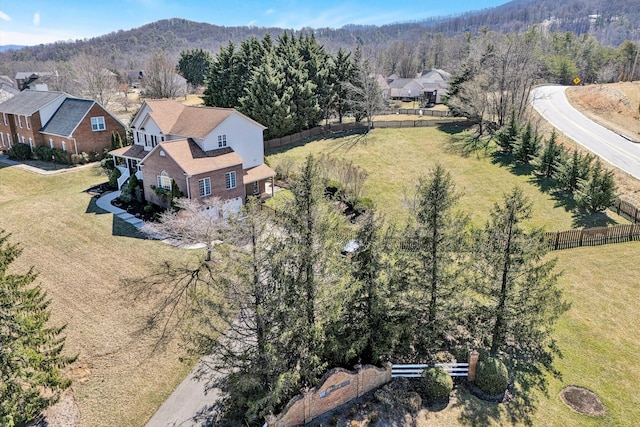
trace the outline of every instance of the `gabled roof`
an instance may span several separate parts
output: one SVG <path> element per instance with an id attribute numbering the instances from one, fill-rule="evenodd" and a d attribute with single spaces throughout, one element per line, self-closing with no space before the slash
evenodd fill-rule
<path id="1" fill-rule="evenodd" d="M 182 170 L 189 175 L 196 175 L 237 165 L 242 165 L 242 158 L 230 148 L 212 150 L 205 152 L 191 139 L 180 139 L 176 140 L 160 142 L 149 154 L 145 160 L 154 152 L 158 150 L 163 150 L 166 156 L 171 157 Z"/>
<path id="2" fill-rule="evenodd" d="M 135 145 L 126 146 L 111 151 L 108 153 L 115 156 L 124 157 L 135 159 L 140 161 L 150 153 L 144 149 L 144 146 L 133 144 Z"/>
<path id="3" fill-rule="evenodd" d="M 48 104 L 58 99 L 67 95 L 61 92 L 54 92 L 30 90 L 25 90 L 0 104 L 0 111 L 5 113 L 29 116 L 40 110 Z"/>
<path id="4" fill-rule="evenodd" d="M 67 137 L 69 137 L 91 108 L 96 101 L 83 99 L 67 98 L 41 130 L 42 133 L 52 134 Z"/>
<path id="5" fill-rule="evenodd" d="M 231 108 L 206 107 L 198 106 L 186 106 L 170 99 L 159 99 L 157 100 L 146 100 L 145 102 L 151 110 L 149 115 L 165 135 L 173 135 L 203 139 L 213 131 L 216 127 L 233 114 L 241 114 Z M 264 127 L 251 119 L 243 115 L 247 119 L 259 126 Z"/>

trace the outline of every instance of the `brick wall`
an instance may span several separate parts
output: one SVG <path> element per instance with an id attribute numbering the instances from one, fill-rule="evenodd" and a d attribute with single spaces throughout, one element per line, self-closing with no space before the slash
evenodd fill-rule
<path id="1" fill-rule="evenodd" d="M 200 199 L 199 192 L 199 180 L 209 177 L 211 182 L 211 197 L 219 197 L 222 201 L 238 198 L 245 199 L 245 189 L 242 180 L 243 173 L 242 164 L 238 164 L 238 165 L 193 176 L 189 178 L 189 191 L 192 199 Z M 226 172 L 236 171 L 236 187 L 232 189 L 226 189 Z M 187 193 L 183 191 L 186 197 Z"/>
<path id="2" fill-rule="evenodd" d="M 356 367 L 355 372 L 339 368 L 332 369 L 323 377 L 318 386 L 304 394 L 294 397 L 279 416 L 270 416 L 267 420 L 267 427 L 286 427 L 300 425 L 310 422 L 315 418 L 351 400 L 361 396 L 369 391 L 381 386 L 391 380 L 391 363 L 384 368 L 380 368 L 373 366 Z"/>
<path id="3" fill-rule="evenodd" d="M 102 154 L 103 150 L 111 148 L 111 136 L 113 132 L 119 133 L 123 141 L 126 136 L 126 132 L 124 126 L 107 112 L 98 104 L 95 102 L 83 120 L 74 131 L 72 137 L 76 140 L 77 146 L 77 154 L 84 152 L 89 154 L 93 152 Z M 91 117 L 104 117 L 106 130 L 102 131 L 93 131 L 91 125 Z"/>

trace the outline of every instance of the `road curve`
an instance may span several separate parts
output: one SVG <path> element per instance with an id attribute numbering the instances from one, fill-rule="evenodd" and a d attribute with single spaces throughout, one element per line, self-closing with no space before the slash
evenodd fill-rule
<path id="1" fill-rule="evenodd" d="M 547 121 L 568 137 L 585 147 L 612 165 L 628 173 L 637 179 L 640 179 L 640 143 L 635 143 L 609 130 L 587 118 L 571 106 L 565 95 L 566 86 L 542 86 L 535 88 L 532 92 L 532 105 Z"/>

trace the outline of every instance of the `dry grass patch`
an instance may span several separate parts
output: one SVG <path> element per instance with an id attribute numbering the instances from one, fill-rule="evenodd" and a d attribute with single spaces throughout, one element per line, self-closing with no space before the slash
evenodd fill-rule
<path id="1" fill-rule="evenodd" d="M 16 167 L 0 167 L 0 216 L 3 220 L 1 226 L 12 234 L 12 239 L 24 247 L 23 255 L 14 263 L 15 271 L 24 271 L 32 265 L 39 274 L 38 281 L 51 297 L 52 321 L 56 324 L 67 323 L 67 353 L 79 355 L 78 361 L 68 368 L 68 375 L 75 380 L 71 389 L 81 413 L 81 426 L 142 426 L 192 366 L 182 362 L 185 352 L 175 339 L 155 352 L 156 337 L 145 330 L 146 318 L 154 301 L 135 301 L 121 283 L 122 279 L 142 276 L 150 272 L 155 260 L 189 256 L 184 252 L 158 242 L 142 239 L 130 225 L 99 209 L 85 190 L 106 180 L 99 167 L 88 168 L 62 174 L 43 176 L 27 172 Z"/>

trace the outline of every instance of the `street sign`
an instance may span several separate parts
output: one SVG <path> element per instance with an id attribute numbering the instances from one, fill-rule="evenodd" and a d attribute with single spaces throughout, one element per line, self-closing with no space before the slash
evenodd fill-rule
<path id="1" fill-rule="evenodd" d="M 576 85 L 578 85 L 581 81 L 582 80 L 578 77 L 576 77 L 573 79 L 573 83 Z"/>

